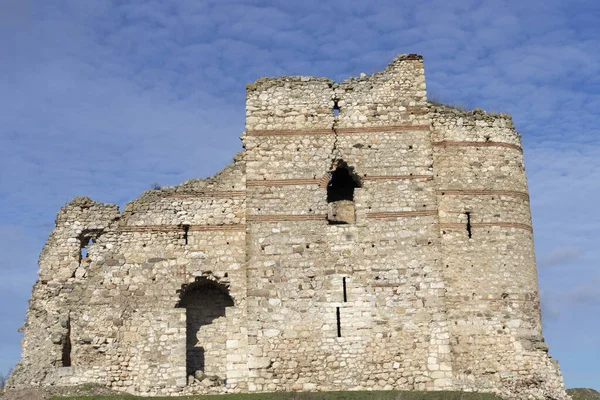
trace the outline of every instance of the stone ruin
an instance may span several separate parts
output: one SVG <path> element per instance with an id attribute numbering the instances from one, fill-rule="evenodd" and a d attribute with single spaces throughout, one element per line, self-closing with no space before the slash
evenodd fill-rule
<path id="1" fill-rule="evenodd" d="M 242 138 L 244 150 L 214 178 L 189 180 L 178 186 L 147 191 L 119 212 L 118 207 L 79 196 L 62 208 L 39 260 L 39 280 L 35 283 L 24 327 L 23 354 L 7 384 L 8 388 L 93 383 L 138 395 L 178 395 L 250 392 L 360 390 L 456 390 L 494 392 L 508 399 L 566 399 L 562 376 L 543 339 L 529 199 L 520 137 L 508 115 L 462 110 L 428 102 L 422 56 L 401 55 L 382 71 L 337 83 L 325 78 L 303 77 L 262 78 L 247 86 L 246 125 Z"/>

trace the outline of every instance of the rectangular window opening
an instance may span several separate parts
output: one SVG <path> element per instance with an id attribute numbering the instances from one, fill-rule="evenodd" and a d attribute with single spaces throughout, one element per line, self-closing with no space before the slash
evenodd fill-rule
<path id="1" fill-rule="evenodd" d="M 346 277 L 343 277 L 343 301 L 346 302 L 347 302 L 347 292 Z"/>
<path id="2" fill-rule="evenodd" d="M 336 307 L 337 326 L 337 337 L 341 337 L 341 328 L 340 311 L 340 307 Z"/>

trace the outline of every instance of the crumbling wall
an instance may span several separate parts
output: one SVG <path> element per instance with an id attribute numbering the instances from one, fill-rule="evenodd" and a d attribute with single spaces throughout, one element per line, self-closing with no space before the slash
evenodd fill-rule
<path id="1" fill-rule="evenodd" d="M 35 384 L 64 384 L 98 383 L 120 390 L 141 394 L 164 394 L 188 392 L 221 392 L 227 379 L 231 390 L 242 390 L 246 383 L 237 384 L 245 370 L 245 272 L 243 268 L 245 257 L 245 204 L 244 197 L 245 181 L 243 160 L 239 159 L 215 178 L 188 181 L 176 187 L 149 191 L 128 205 L 120 215 L 116 206 L 101 204 L 85 198 L 77 198 L 59 212 L 57 225 L 40 257 L 40 279 L 34 288 L 27 319 L 23 344 L 23 358 L 9 382 L 9 388 Z M 200 373 L 190 379 L 186 370 L 186 308 L 180 306 L 182 293 L 197 281 L 210 281 L 225 288 L 233 303 L 224 314 L 211 321 L 227 332 L 223 338 L 223 346 L 205 343 L 206 374 Z M 88 244 L 88 237 L 95 242 L 89 245 L 85 257 L 80 257 L 82 245 Z M 68 341 L 69 363 L 64 363 L 64 350 Z"/>
<path id="2" fill-rule="evenodd" d="M 59 211 L 56 220 L 55 226 L 41 253 L 39 261 L 39 278 L 33 289 L 25 323 L 23 329 L 25 333 L 22 343 L 23 352 L 22 357 L 7 382 L 7 387 L 53 383 L 56 379 L 57 372 L 69 367 L 84 357 L 78 349 L 78 341 L 77 322 L 81 305 L 80 296 L 89 291 L 76 283 L 86 275 L 91 256 L 102 246 L 119 217 L 118 208 L 112 205 L 101 204 L 84 197 L 79 197 L 74 199 Z M 88 245 L 91 239 L 95 240 L 96 244 Z M 82 250 L 87 246 L 87 256 Z"/>
<path id="3" fill-rule="evenodd" d="M 497 391 L 509 398 L 523 398 L 531 394 L 537 398 L 564 398 L 564 388 L 559 370 L 548 355 L 542 334 L 539 295 L 533 245 L 533 235 L 527 186 L 520 135 L 515 131 L 510 116 L 488 114 L 479 110 L 467 112 L 441 106 L 432 106 L 432 136 L 434 151 L 434 169 L 441 228 L 444 279 L 447 291 L 446 300 L 450 325 L 453 364 L 456 384 L 458 388 Z"/>

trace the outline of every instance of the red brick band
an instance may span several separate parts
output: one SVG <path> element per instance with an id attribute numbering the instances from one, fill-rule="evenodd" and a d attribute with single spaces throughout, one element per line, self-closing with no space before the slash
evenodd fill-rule
<path id="1" fill-rule="evenodd" d="M 466 232 L 466 224 L 460 223 L 441 223 L 440 226 L 441 229 L 456 230 L 465 230 Z M 473 226 L 473 224 L 470 225 Z"/>
<path id="2" fill-rule="evenodd" d="M 249 130 L 245 132 L 245 136 L 281 136 L 304 135 L 332 135 L 335 133 L 332 128 L 326 129 L 302 129 L 268 130 Z"/>
<path id="3" fill-rule="evenodd" d="M 480 300 L 489 301 L 496 301 L 515 302 L 540 302 L 537 300 L 524 299 L 504 298 L 484 298 Z"/>
<path id="4" fill-rule="evenodd" d="M 284 222 L 307 221 L 325 221 L 328 215 L 322 214 L 307 214 L 283 215 L 271 214 L 269 215 L 248 215 L 246 219 L 249 222 Z"/>
<path id="5" fill-rule="evenodd" d="M 438 147 L 499 147 L 508 148 L 520 151 L 522 154 L 522 148 L 519 146 L 514 144 L 501 142 L 487 142 L 465 141 L 443 141 L 439 142 L 433 142 L 432 145 Z"/>
<path id="6" fill-rule="evenodd" d="M 380 175 L 378 176 L 366 176 L 360 177 L 361 180 L 366 181 L 372 181 L 387 180 L 391 181 L 396 180 L 417 180 L 421 179 L 428 180 L 432 180 L 434 175 Z"/>
<path id="7" fill-rule="evenodd" d="M 250 180 L 246 182 L 248 187 L 260 187 L 283 186 L 310 185 L 318 185 L 322 187 L 326 187 L 329 181 L 329 176 L 324 176 L 320 178 L 312 178 L 304 179 L 300 178 L 296 179 L 262 180 Z M 433 180 L 433 175 L 388 175 L 370 176 L 361 176 L 360 181 L 379 181 L 412 180 Z"/>
<path id="8" fill-rule="evenodd" d="M 496 227 L 511 228 L 529 230 L 527 231 L 533 232 L 533 228 L 529 225 L 520 223 L 506 222 L 485 222 L 481 223 L 472 223 L 471 226 L 473 228 L 483 228 Z M 454 229 L 459 230 L 466 230 L 466 224 L 458 223 L 441 223 L 440 226 L 441 229 L 448 229 L 450 230 Z"/>
<path id="9" fill-rule="evenodd" d="M 438 190 L 437 193 L 441 195 L 449 195 L 453 196 L 458 195 L 491 195 L 508 196 L 521 198 L 525 200 L 529 200 L 529 195 L 525 192 L 516 191 L 496 190 L 476 189 L 452 190 Z"/>
<path id="10" fill-rule="evenodd" d="M 178 232 L 183 231 L 183 227 L 176 225 L 143 225 L 141 226 L 122 226 L 117 229 L 122 232 L 160 232 L 164 233 L 173 232 Z"/>
<path id="11" fill-rule="evenodd" d="M 528 230 L 528 231 L 533 232 L 533 230 L 532 226 L 525 224 L 521 223 L 507 222 L 487 222 L 485 223 L 474 223 L 470 225 L 475 228 L 480 228 L 497 227 L 512 228 Z"/>
<path id="12" fill-rule="evenodd" d="M 419 131 L 429 131 L 431 125 L 396 125 L 394 126 L 381 126 L 359 127 L 337 128 L 335 129 L 335 133 L 340 134 L 355 134 L 366 133 L 389 132 Z"/>
<path id="13" fill-rule="evenodd" d="M 119 227 L 119 231 L 124 232 L 159 232 L 163 233 L 176 232 L 184 232 L 185 230 L 184 225 L 141 225 L 139 226 L 123 226 Z M 245 231 L 245 225 L 241 224 L 230 224 L 228 225 L 189 225 L 188 231 L 195 231 L 199 232 L 210 231 Z"/>
<path id="14" fill-rule="evenodd" d="M 492 301 L 515 302 L 533 302 L 535 303 L 540 301 L 537 299 L 526 299 L 520 298 L 522 299 L 516 298 L 491 298 L 479 297 L 474 300 L 481 301 Z M 456 302 L 455 298 L 456 299 L 463 299 L 464 295 L 456 294 L 454 295 L 446 295 L 446 297 L 449 301 Z"/>
<path id="15" fill-rule="evenodd" d="M 390 212 L 367 213 L 366 216 L 369 219 L 377 219 L 398 218 L 413 217 L 438 215 L 438 210 L 420 210 L 418 211 L 412 211 Z"/>
<path id="16" fill-rule="evenodd" d="M 349 134 L 388 132 L 419 131 L 429 131 L 431 125 L 407 125 L 383 126 L 357 127 L 321 129 L 299 129 L 267 130 L 249 130 L 245 132 L 245 135 L 250 136 L 279 136 L 302 135 L 318 135 Z"/>
<path id="17" fill-rule="evenodd" d="M 160 197 L 171 198 L 177 198 L 181 199 L 190 198 L 200 198 L 204 197 L 217 198 L 245 197 L 246 193 L 244 190 L 239 190 L 235 191 L 209 191 L 187 192 L 182 192 L 162 193 Z"/>
<path id="18" fill-rule="evenodd" d="M 246 182 L 246 185 L 250 187 L 261 186 L 285 186 L 308 185 L 318 185 L 322 186 L 324 181 L 326 185 L 330 178 L 326 177 L 321 177 L 323 178 L 303 179 L 302 178 L 296 179 L 290 179 L 268 180 L 250 180 Z"/>

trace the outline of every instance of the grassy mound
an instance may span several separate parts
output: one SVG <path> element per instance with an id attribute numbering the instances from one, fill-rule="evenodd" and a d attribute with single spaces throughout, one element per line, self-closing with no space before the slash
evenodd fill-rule
<path id="1" fill-rule="evenodd" d="M 593 400 L 600 399 L 600 392 L 593 389 L 585 388 L 575 388 L 571 389 L 567 389 L 567 393 L 572 396 L 573 400 Z"/>
<path id="2" fill-rule="evenodd" d="M 501 398 L 491 394 L 481 393 L 448 392 L 444 391 L 436 392 L 419 392 L 387 391 L 349 391 L 347 392 L 289 392 L 267 393 L 238 394 L 224 395 L 181 397 L 176 399 L 201 400 L 501 400 Z M 114 396 L 83 396 L 61 397 L 53 397 L 54 400 L 126 400 L 143 399 L 140 397 L 121 395 Z M 173 400 L 173 397 L 164 398 L 152 397 L 151 400 Z"/>

